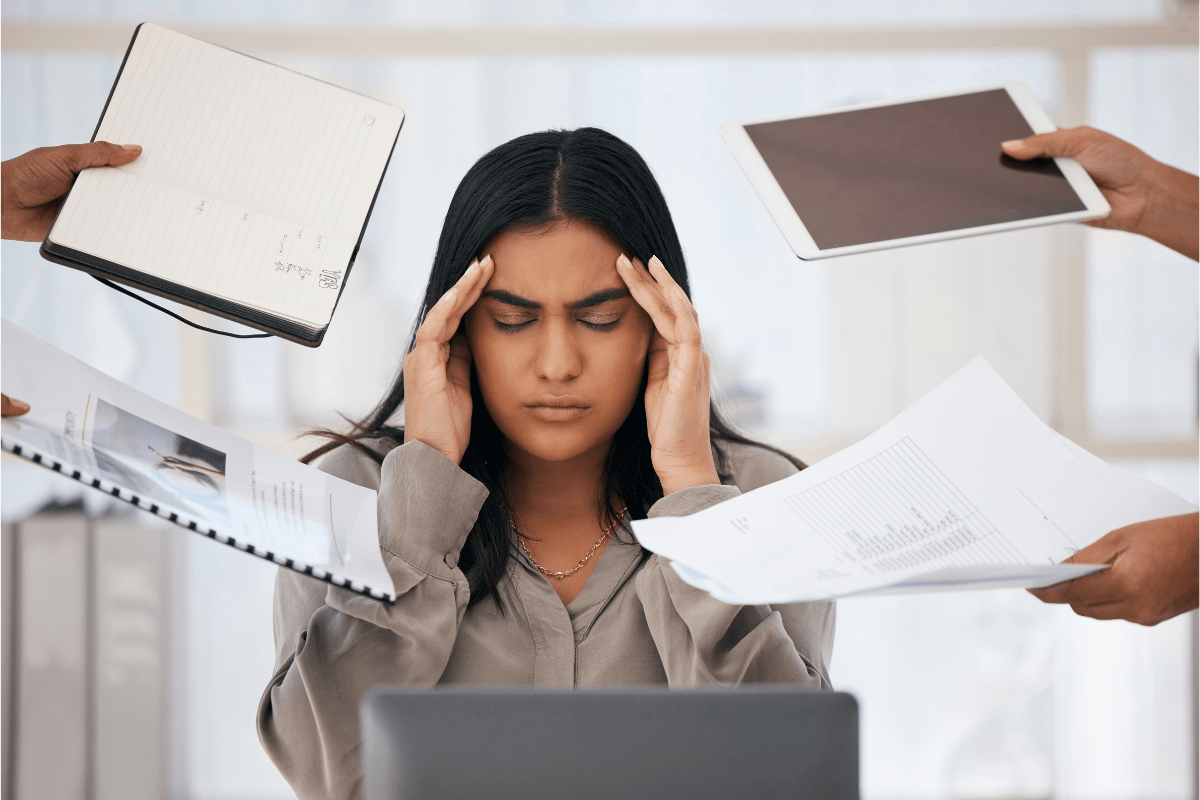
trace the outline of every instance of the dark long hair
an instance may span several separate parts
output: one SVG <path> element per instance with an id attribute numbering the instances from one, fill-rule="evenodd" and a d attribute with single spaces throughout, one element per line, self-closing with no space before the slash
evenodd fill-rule
<path id="1" fill-rule="evenodd" d="M 450 202 L 418 318 L 405 353 L 414 348 L 416 332 L 431 307 L 451 288 L 493 237 L 502 232 L 569 218 L 588 221 L 602 228 L 631 257 L 646 263 L 655 254 L 690 298 L 690 288 L 682 250 L 666 201 L 647 164 L 631 146 L 609 133 L 592 127 L 569 131 L 548 131 L 521 136 L 488 152 L 465 175 Z M 472 374 L 473 415 L 470 441 L 459 466 L 490 490 L 458 561 L 469 581 L 472 605 L 490 595 L 503 611 L 498 588 L 510 555 L 510 525 L 503 481 L 506 464 L 502 435 L 487 411 Z M 597 502 L 602 517 L 611 522 L 616 516 L 608 498 L 619 497 L 635 520 L 643 517 L 664 492 L 652 465 L 644 403 L 638 402 L 617 432 L 607 458 L 604 487 L 598 487 Z M 388 423 L 404 401 L 403 375 L 399 373 L 378 406 L 345 434 L 323 429 L 309 432 L 330 440 L 302 459 L 306 463 L 342 445 L 355 447 L 381 464 L 385 452 L 405 441 L 403 428 Z M 738 435 L 712 405 L 710 409 L 710 437 L 717 469 L 723 481 L 733 480 L 722 443 L 735 442 L 760 446 L 782 455 L 802 470 L 805 464 L 788 454 Z"/>

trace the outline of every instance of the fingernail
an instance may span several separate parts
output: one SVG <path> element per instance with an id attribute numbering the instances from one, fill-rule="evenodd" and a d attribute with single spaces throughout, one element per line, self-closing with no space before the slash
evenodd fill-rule
<path id="1" fill-rule="evenodd" d="M 665 268 L 661 261 L 656 255 L 652 255 L 650 259 L 650 263 L 657 263 L 661 267 Z"/>
<path id="2" fill-rule="evenodd" d="M 617 264 L 627 267 L 632 267 L 631 262 L 625 254 L 620 254 L 617 260 Z"/>
<path id="3" fill-rule="evenodd" d="M 1010 149 L 1018 147 L 1022 144 L 1023 140 L 1009 140 L 1001 143 L 1002 148 L 1006 149 Z"/>
<path id="4" fill-rule="evenodd" d="M 140 152 L 142 149 L 141 145 L 133 144 L 126 144 L 121 146 L 122 148 L 128 151 Z"/>
<path id="5" fill-rule="evenodd" d="M 482 266 L 486 264 L 489 264 L 493 261 L 489 253 L 478 263 Z"/>
<path id="6" fill-rule="evenodd" d="M 30 411 L 30 405 L 22 401 L 10 398 L 9 401 L 12 406 L 16 408 L 19 412 L 24 413 Z"/>

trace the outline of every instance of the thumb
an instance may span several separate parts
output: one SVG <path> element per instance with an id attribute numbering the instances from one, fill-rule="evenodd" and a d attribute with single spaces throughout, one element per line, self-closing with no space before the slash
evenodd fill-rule
<path id="1" fill-rule="evenodd" d="M 1080 127 L 1069 129 L 1060 129 L 1053 132 L 1033 135 L 1022 139 L 1006 141 L 1000 144 L 1005 154 L 1020 160 L 1027 160 L 1040 157 L 1075 157 L 1084 149 L 1087 137 L 1087 129 Z"/>
<path id="2" fill-rule="evenodd" d="M 103 140 L 86 144 L 68 145 L 61 148 L 64 165 L 73 173 L 77 173 L 86 168 L 106 166 L 119 166 L 132 162 L 141 154 L 142 149 L 140 145 L 118 145 Z"/>
<path id="3" fill-rule="evenodd" d="M 447 373 L 447 380 L 454 385 L 465 387 L 469 386 L 471 368 L 473 359 L 468 340 L 464 332 L 460 330 L 450 340 L 450 352 L 446 367 Z"/>

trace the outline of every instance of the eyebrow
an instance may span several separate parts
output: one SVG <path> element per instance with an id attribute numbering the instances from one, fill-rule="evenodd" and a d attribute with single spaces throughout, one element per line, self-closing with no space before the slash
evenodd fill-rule
<path id="1" fill-rule="evenodd" d="M 614 300 L 630 296 L 629 290 L 624 287 L 601 290 L 578 301 L 567 303 L 567 307 L 575 310 L 593 307 Z M 492 290 L 484 293 L 482 296 L 504 304 L 527 309 L 541 309 L 541 303 L 521 297 L 505 290 Z"/>

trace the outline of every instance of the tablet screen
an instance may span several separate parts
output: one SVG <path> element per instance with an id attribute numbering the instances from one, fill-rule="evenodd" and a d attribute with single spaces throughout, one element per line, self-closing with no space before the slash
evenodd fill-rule
<path id="1" fill-rule="evenodd" d="M 745 130 L 818 247 L 822 250 L 1086 210 L 1085 206 L 1051 158 L 1021 163 L 1002 154 L 1000 142 L 1032 135 L 1031 128 L 1004 88 L 984 92 L 744 126 Z"/>

